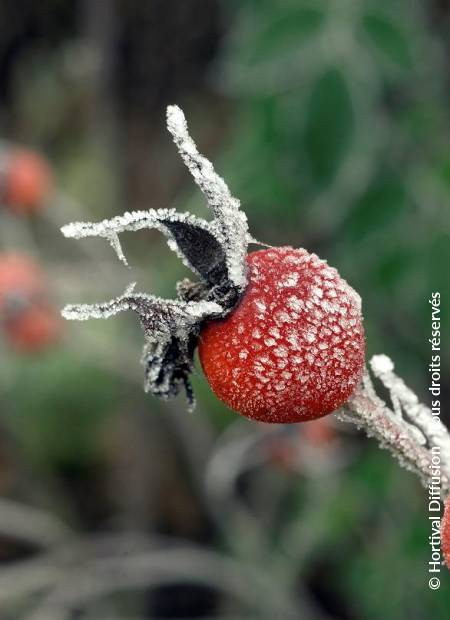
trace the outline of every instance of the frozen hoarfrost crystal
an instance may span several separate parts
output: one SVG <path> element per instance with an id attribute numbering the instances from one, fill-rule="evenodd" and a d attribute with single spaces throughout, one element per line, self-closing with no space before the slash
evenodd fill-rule
<path id="1" fill-rule="evenodd" d="M 206 197 L 207 202 L 215 217 L 214 224 L 223 237 L 225 242 L 227 267 L 230 280 L 238 287 L 245 287 L 246 282 L 245 273 L 245 260 L 248 238 L 248 228 L 246 214 L 240 210 L 240 201 L 231 195 L 230 191 L 224 180 L 216 173 L 211 162 L 199 153 L 195 144 L 188 132 L 186 120 L 182 111 L 178 106 L 170 105 L 167 109 L 167 126 L 172 135 L 184 162 L 193 176 L 194 180 Z"/>
<path id="2" fill-rule="evenodd" d="M 384 354 L 379 354 L 375 355 L 371 358 L 370 365 L 375 375 L 378 377 L 385 373 L 394 371 L 394 365 L 392 361 L 389 357 Z"/>
<path id="3" fill-rule="evenodd" d="M 198 275 L 207 278 L 207 270 L 225 261 L 222 248 L 220 235 L 215 232 L 211 224 L 188 213 L 179 213 L 172 209 L 157 209 L 159 210 L 136 211 L 97 223 L 83 222 L 72 223 L 62 227 L 62 233 L 69 238 L 81 239 L 87 237 L 102 237 L 110 241 L 119 258 L 125 262 L 119 240 L 118 235 L 126 231 L 132 232 L 144 229 L 157 229 L 167 237 L 170 248 L 174 250 L 187 266 Z"/>
<path id="4" fill-rule="evenodd" d="M 107 318 L 125 310 L 131 310 L 137 313 L 145 333 L 145 343 L 142 361 L 145 367 L 145 389 L 156 395 L 166 398 L 177 394 L 181 385 L 185 387 L 189 400 L 194 401 L 188 378 L 193 364 L 192 360 L 202 322 L 207 319 L 223 317 L 232 310 L 246 287 L 246 273 L 245 260 L 249 238 L 246 215 L 240 210 L 240 201 L 232 196 L 225 182 L 215 171 L 211 163 L 201 155 L 189 134 L 183 112 L 176 105 L 167 108 L 167 125 L 182 158 L 205 197 L 214 217 L 211 223 L 188 213 L 180 213 L 172 209 L 163 209 L 127 212 L 123 215 L 99 222 L 75 222 L 62 227 L 62 233 L 69 238 L 102 237 L 110 243 L 120 260 L 127 264 L 119 239 L 120 233 L 145 229 L 157 229 L 166 236 L 168 244 L 200 280 L 194 283 L 186 279 L 177 285 L 178 300 L 168 300 L 141 293 L 134 293 L 134 284 L 122 295 L 107 302 L 90 305 L 84 304 L 66 306 L 61 313 L 66 319 L 85 320 L 89 318 Z"/>
<path id="5" fill-rule="evenodd" d="M 177 394 L 181 386 L 185 387 L 190 404 L 193 405 L 193 396 L 188 377 L 192 369 L 192 360 L 201 320 L 205 317 L 222 316 L 223 308 L 215 302 L 198 301 L 185 302 L 177 300 L 167 300 L 141 293 L 134 293 L 134 282 L 122 295 L 107 302 L 94 304 L 67 305 L 62 312 L 64 318 L 72 320 L 86 320 L 92 318 L 108 318 L 124 311 L 131 310 L 137 314 L 145 334 L 145 342 L 142 360 L 145 370 L 145 390 L 164 398 L 168 398 Z"/>

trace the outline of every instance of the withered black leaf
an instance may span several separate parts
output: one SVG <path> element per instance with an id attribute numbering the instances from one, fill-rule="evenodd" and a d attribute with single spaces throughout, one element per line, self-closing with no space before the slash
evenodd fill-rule
<path id="1" fill-rule="evenodd" d="M 240 210 L 240 202 L 233 197 L 223 179 L 216 174 L 211 163 L 199 153 L 189 134 L 183 113 L 176 105 L 167 108 L 167 124 L 185 164 L 205 197 L 215 218 L 210 222 L 186 213 L 179 213 L 172 209 L 163 209 L 133 212 L 97 223 L 73 223 L 63 227 L 62 231 L 65 236 L 77 239 L 94 236 L 106 238 L 115 250 L 119 258 L 126 263 L 119 239 L 119 233 L 147 228 L 159 229 L 167 238 L 168 244 L 199 279 L 195 282 L 185 279 L 177 285 L 178 300 L 164 299 L 142 293 L 135 293 L 133 284 L 120 296 L 108 302 L 89 305 L 81 304 L 66 306 L 62 312 L 66 319 L 84 320 L 90 318 L 106 318 L 126 310 L 132 310 L 137 314 L 144 330 L 145 342 L 142 359 L 145 371 L 145 390 L 165 399 L 174 396 L 184 386 L 190 405 L 194 403 L 189 377 L 193 367 L 193 357 L 202 324 L 205 320 L 224 317 L 233 309 L 246 287 L 245 260 L 249 238 L 246 215 Z"/>

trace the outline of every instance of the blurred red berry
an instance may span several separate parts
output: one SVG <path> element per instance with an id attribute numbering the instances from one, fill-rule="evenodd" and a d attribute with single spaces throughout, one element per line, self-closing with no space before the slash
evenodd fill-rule
<path id="1" fill-rule="evenodd" d="M 20 351 L 36 351 L 44 348 L 52 344 L 57 340 L 60 330 L 60 321 L 59 316 L 48 299 L 45 275 L 39 265 L 29 257 L 19 254 L 2 254 L 0 258 L 0 320 L 5 337 L 12 346 Z"/>
<path id="2" fill-rule="evenodd" d="M 25 255 L 17 253 L 5 253 L 0 255 L 0 307 L 6 298 L 12 294 L 25 292 L 29 294 L 39 292 L 45 288 L 45 278 L 42 270 L 38 264 L 31 258 Z"/>
<path id="3" fill-rule="evenodd" d="M 445 505 L 444 512 L 441 523 L 441 545 L 446 565 L 450 570 L 450 496 L 445 500 Z"/>
<path id="4" fill-rule="evenodd" d="M 2 188 L 3 201 L 11 210 L 18 214 L 27 214 L 38 211 L 44 206 L 50 194 L 53 184 L 50 168 L 45 159 L 38 154 L 26 149 L 14 149 L 7 155 L 3 173 Z"/>
<path id="5" fill-rule="evenodd" d="M 268 448 L 268 457 L 271 464 L 278 466 L 283 469 L 294 469 L 297 453 L 296 448 L 286 442 L 284 444 L 281 442 L 275 443 Z"/>
<path id="6" fill-rule="evenodd" d="M 268 459 L 272 465 L 280 466 L 281 468 L 291 470 L 295 468 L 298 460 L 298 447 L 297 443 L 290 433 L 282 432 L 268 437 L 265 446 L 266 454 Z"/>
<path id="7" fill-rule="evenodd" d="M 12 319 L 6 323 L 6 331 L 7 339 L 14 348 L 20 352 L 34 352 L 39 351 L 48 347 L 55 343 L 59 337 L 61 328 L 59 316 L 51 305 L 35 303 Z"/>
<path id="8" fill-rule="evenodd" d="M 326 262 L 302 249 L 282 247 L 258 251 L 247 255 L 248 275 L 248 287 L 236 308 L 225 319 L 208 321 L 200 334 L 199 351 L 201 363 L 207 379 L 216 395 L 231 408 L 247 417 L 266 422 L 280 423 L 305 421 L 321 417 L 340 407 L 354 391 L 363 373 L 365 346 L 359 295 Z"/>
<path id="9" fill-rule="evenodd" d="M 321 418 L 305 424 L 302 428 L 303 435 L 310 444 L 317 447 L 321 446 L 325 446 L 336 440 L 336 430 L 330 423 L 329 418 Z"/>

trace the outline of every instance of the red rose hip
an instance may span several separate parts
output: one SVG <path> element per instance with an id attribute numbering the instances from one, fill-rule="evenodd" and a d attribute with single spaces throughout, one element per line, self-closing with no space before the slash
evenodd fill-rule
<path id="1" fill-rule="evenodd" d="M 261 250 L 247 255 L 248 275 L 248 286 L 237 306 L 226 318 L 207 322 L 201 332 L 199 344 L 200 361 L 208 381 L 216 395 L 235 411 L 252 419 L 275 423 L 301 422 L 321 417 L 337 409 L 348 399 L 360 381 L 364 366 L 365 346 L 359 295 L 324 261 L 302 249 L 281 247 Z"/>
<path id="2" fill-rule="evenodd" d="M 0 253 L 0 313 L 10 294 L 14 295 L 18 292 L 24 292 L 28 295 L 33 295 L 41 293 L 45 288 L 45 279 L 42 271 L 39 265 L 31 258 L 25 255 L 18 253 Z"/>
<path id="3" fill-rule="evenodd" d="M 61 330 L 60 318 L 55 309 L 48 303 L 34 303 L 26 310 L 10 321 L 6 328 L 6 334 L 9 342 L 18 352 L 25 353 L 31 353 L 40 352 L 51 347 L 58 341 Z"/>

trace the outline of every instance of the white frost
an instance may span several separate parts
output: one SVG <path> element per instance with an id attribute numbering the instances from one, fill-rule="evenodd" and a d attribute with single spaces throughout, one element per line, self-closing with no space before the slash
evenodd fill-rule
<path id="1" fill-rule="evenodd" d="M 375 375 L 379 376 L 384 373 L 394 371 L 394 365 L 391 359 L 387 356 L 383 354 L 379 354 L 372 357 L 370 361 L 370 365 Z"/>

